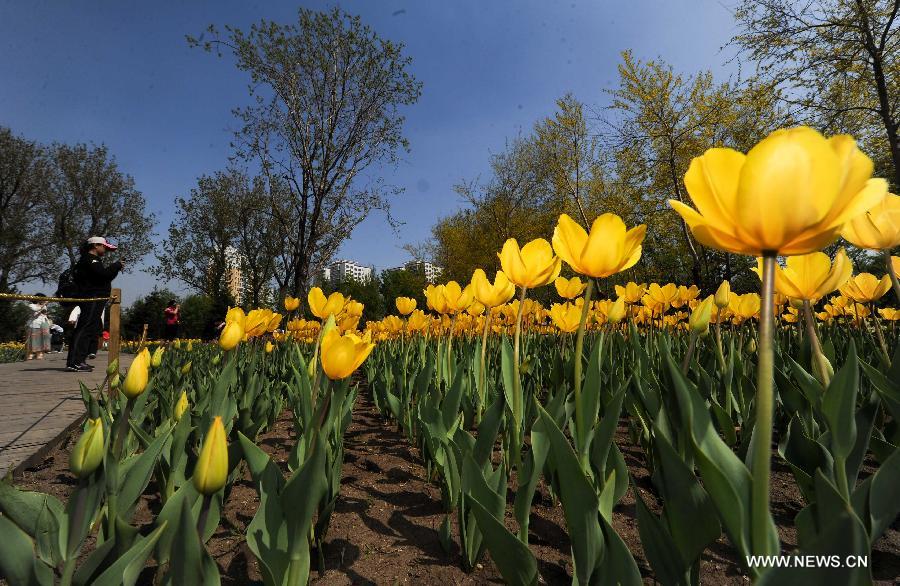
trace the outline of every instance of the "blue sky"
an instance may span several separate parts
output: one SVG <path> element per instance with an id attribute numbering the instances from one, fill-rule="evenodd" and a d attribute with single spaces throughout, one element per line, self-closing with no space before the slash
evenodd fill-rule
<path id="1" fill-rule="evenodd" d="M 426 239 L 435 220 L 463 205 L 451 188 L 460 181 L 486 176 L 489 155 L 502 149 L 506 140 L 553 112 L 555 99 L 568 92 L 595 108 L 605 105 L 603 90 L 615 86 L 620 51 L 631 48 L 639 58 L 662 57 L 684 73 L 704 69 L 725 72 L 723 46 L 735 31 L 727 0 L 543 1 L 445 1 L 357 0 L 338 3 L 345 10 L 359 15 L 382 36 L 405 43 L 415 76 L 425 85 L 419 102 L 407 110 L 406 134 L 412 148 L 398 167 L 384 170 L 386 180 L 407 190 L 394 201 L 394 215 L 405 224 L 396 235 L 380 213 L 365 220 L 342 249 L 340 255 L 385 269 L 408 259 L 401 245 Z M 172 218 L 173 197 L 187 194 L 199 175 L 223 169 L 231 152 L 232 108 L 248 103 L 247 79 L 227 56 L 222 59 L 187 46 L 185 34 L 199 34 L 209 24 L 245 27 L 262 18 L 285 22 L 294 21 L 298 5 L 325 9 L 335 2 L 158 1 L 154 2 L 0 0 L 0 124 L 38 141 L 106 143 L 124 171 L 132 175 L 158 219 L 157 235 L 164 234 Z M 126 304 L 154 287 L 155 279 L 139 270 L 119 278 Z"/>

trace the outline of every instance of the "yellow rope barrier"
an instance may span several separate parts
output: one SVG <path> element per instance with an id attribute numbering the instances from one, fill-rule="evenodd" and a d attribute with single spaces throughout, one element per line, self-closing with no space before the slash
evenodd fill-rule
<path id="1" fill-rule="evenodd" d="M 58 302 L 77 303 L 99 301 L 107 301 L 116 300 L 116 298 L 111 296 L 107 297 L 79 298 L 49 297 L 30 295 L 25 295 L 6 293 L 0 293 L 0 300 L 10 300 L 35 301 L 44 303 L 49 302 Z"/>

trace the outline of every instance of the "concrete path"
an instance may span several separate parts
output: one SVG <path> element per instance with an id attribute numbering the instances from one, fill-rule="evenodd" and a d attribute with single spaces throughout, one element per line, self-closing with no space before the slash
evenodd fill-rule
<path id="1" fill-rule="evenodd" d="M 39 451 L 44 445 L 53 440 L 74 423 L 85 411 L 79 388 L 79 379 L 92 389 L 103 381 L 107 364 L 107 355 L 103 351 L 91 363 L 96 369 L 89 373 L 73 373 L 65 370 L 66 353 L 44 355 L 45 359 L 0 364 L 0 478 Z M 121 355 L 120 362 L 123 371 L 131 363 L 132 355 Z"/>

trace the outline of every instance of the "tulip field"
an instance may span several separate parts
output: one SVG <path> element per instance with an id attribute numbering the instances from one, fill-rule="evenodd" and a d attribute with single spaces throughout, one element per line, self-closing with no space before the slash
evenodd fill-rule
<path id="1" fill-rule="evenodd" d="M 589 225 L 562 214 L 550 238 L 521 244 L 510 238 L 498 253 L 500 271 L 475 270 L 469 282 L 433 283 L 424 291 L 427 308 L 404 296 L 394 300 L 395 314 L 362 324 L 362 303 L 313 287 L 303 299 L 286 297 L 281 308 L 230 309 L 217 343 L 186 341 L 163 345 L 135 344 L 136 358 L 124 374 L 114 364 L 98 389 L 81 388 L 87 419 L 57 453 L 63 460 L 37 483 L 0 483 L 0 570 L 9 584 L 242 584 L 498 582 L 513 584 L 850 584 L 891 583 L 900 573 L 900 429 L 899 258 L 889 252 L 900 243 L 900 204 L 849 137 L 826 138 L 808 128 L 776 131 L 747 154 L 717 148 L 694 160 L 684 180 L 694 206 L 672 201 L 698 241 L 713 248 L 757 257 L 758 291 L 735 293 L 727 280 L 710 292 L 691 284 L 609 281 L 640 262 L 646 226 L 629 227 L 614 213 L 602 214 Z M 834 243 L 871 250 L 885 269 L 878 274 L 857 272 L 845 248 L 827 248 Z M 382 527 L 403 545 L 363 546 L 368 531 Z M 528 294 L 551 287 L 555 302 L 540 304 Z M 769 568 L 760 556 L 790 555 L 784 567 Z M 409 453 L 407 469 L 374 466 Z M 422 507 L 402 510 L 401 497 Z"/>

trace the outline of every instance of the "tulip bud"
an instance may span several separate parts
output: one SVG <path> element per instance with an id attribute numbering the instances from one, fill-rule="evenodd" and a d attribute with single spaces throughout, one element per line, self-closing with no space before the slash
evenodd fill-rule
<path id="1" fill-rule="evenodd" d="M 193 349 L 193 340 L 189 340 L 187 344 L 186 349 L 187 352 L 191 352 Z"/>
<path id="2" fill-rule="evenodd" d="M 152 355 L 151 364 L 152 368 L 158 368 L 161 364 L 162 358 L 164 351 L 163 347 L 160 346 L 155 349 Z"/>
<path id="3" fill-rule="evenodd" d="M 271 341 L 267 341 L 265 345 L 265 351 L 266 353 L 270 353 L 274 350 L 274 346 L 272 342 Z"/>
<path id="4" fill-rule="evenodd" d="M 217 355 L 212 359 L 211 364 L 214 366 L 220 364 L 221 360 L 221 355 Z"/>
<path id="5" fill-rule="evenodd" d="M 118 373 L 119 365 L 119 361 L 116 357 L 108 366 L 106 370 L 106 374 L 110 376 Z"/>
<path id="6" fill-rule="evenodd" d="M 724 309 L 728 307 L 730 294 L 731 293 L 729 280 L 724 280 L 720 285 L 714 296 L 714 302 L 717 308 Z"/>
<path id="7" fill-rule="evenodd" d="M 750 338 L 746 345 L 746 351 L 751 354 L 756 352 L 757 348 L 757 343 L 755 338 Z"/>
<path id="8" fill-rule="evenodd" d="M 181 344 L 180 340 L 175 340 L 173 343 L 173 347 L 176 349 L 180 349 L 181 345 Z"/>
<path id="9" fill-rule="evenodd" d="M 110 387 L 113 388 L 118 388 L 120 385 L 121 381 L 119 373 L 117 373 L 113 375 L 113 376 L 110 380 Z"/>
<path id="10" fill-rule="evenodd" d="M 181 366 L 181 374 L 183 375 L 187 375 L 190 371 L 192 367 L 192 361 L 188 361 L 188 362 Z"/>
<path id="11" fill-rule="evenodd" d="M 76 443 L 70 454 L 69 467 L 71 472 L 79 478 L 85 478 L 94 472 L 99 466 L 103 459 L 104 453 L 104 437 L 102 421 L 99 417 L 94 419 L 88 419 L 86 429 Z"/>
<path id="12" fill-rule="evenodd" d="M 625 297 L 619 297 L 612 305 L 607 315 L 608 322 L 614 325 L 620 322 L 626 315 Z"/>
<path id="13" fill-rule="evenodd" d="M 704 336 L 708 333 L 714 299 L 713 297 L 708 297 L 700 303 L 692 312 L 689 319 L 689 325 L 693 334 L 700 336 Z"/>
<path id="14" fill-rule="evenodd" d="M 175 406 L 174 411 L 174 417 L 176 421 L 179 421 L 185 412 L 188 410 L 189 406 L 188 398 L 186 392 L 187 391 L 183 391 L 178 401 Z"/>
<path id="15" fill-rule="evenodd" d="M 122 384 L 121 391 L 130 399 L 134 399 L 144 392 L 149 380 L 149 370 L 151 358 L 148 350 L 145 347 L 134 360 L 131 365 Z"/>
<path id="16" fill-rule="evenodd" d="M 244 336 L 244 330 L 240 323 L 232 321 L 234 322 L 228 322 L 223 329 L 219 339 L 219 344 L 222 349 L 228 351 L 234 349 L 241 341 Z"/>
<path id="17" fill-rule="evenodd" d="M 225 430 L 220 416 L 216 416 L 213 421 L 204 439 L 194 471 L 192 480 L 195 487 L 199 493 L 209 496 L 214 494 L 224 487 L 227 479 L 228 469 L 228 451 Z"/>

